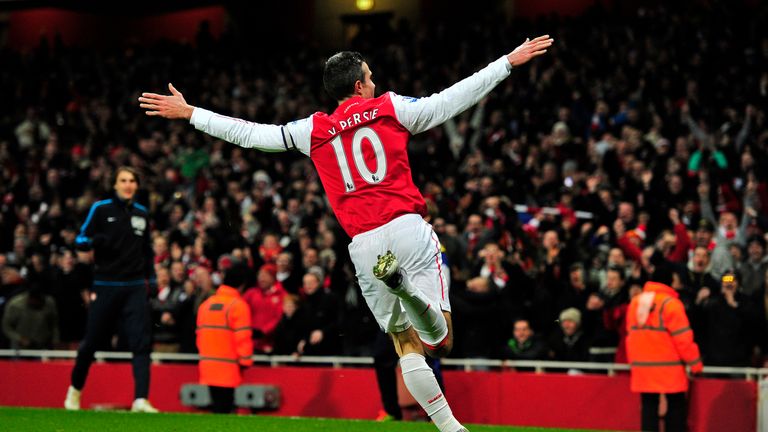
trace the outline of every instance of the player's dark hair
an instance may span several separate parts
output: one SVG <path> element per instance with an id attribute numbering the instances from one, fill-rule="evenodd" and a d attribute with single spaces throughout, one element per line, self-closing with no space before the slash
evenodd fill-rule
<path id="1" fill-rule="evenodd" d="M 361 54 L 357 52 L 347 51 L 343 51 L 334 55 L 327 60 L 325 64 L 323 76 L 324 87 L 330 96 L 337 100 L 342 100 L 353 94 L 354 90 L 354 86 L 357 81 L 364 81 L 365 77 L 362 68 L 362 64 L 364 60 Z"/>

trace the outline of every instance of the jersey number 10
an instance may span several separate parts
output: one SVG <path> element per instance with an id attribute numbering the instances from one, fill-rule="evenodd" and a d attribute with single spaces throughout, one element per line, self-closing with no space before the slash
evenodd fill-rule
<path id="1" fill-rule="evenodd" d="M 357 130 L 352 139 L 352 150 L 353 158 L 357 171 L 362 179 L 369 184 L 376 184 L 382 182 L 387 172 L 387 161 L 383 145 L 380 138 L 374 130 L 368 127 L 364 127 Z M 331 141 L 342 176 L 345 186 L 345 191 L 348 193 L 356 190 L 346 155 L 343 147 L 341 135 L 339 135 Z M 370 171 L 365 161 L 362 150 L 362 145 L 363 139 L 367 139 L 371 144 L 376 160 L 376 168 L 374 173 Z"/>

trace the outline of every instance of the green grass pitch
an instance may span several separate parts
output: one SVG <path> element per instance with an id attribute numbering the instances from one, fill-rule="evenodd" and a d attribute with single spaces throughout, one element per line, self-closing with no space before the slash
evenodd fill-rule
<path id="1" fill-rule="evenodd" d="M 438 430 L 431 424 L 416 422 L 378 422 L 359 420 L 324 419 L 316 418 L 292 418 L 254 415 L 250 416 L 170 413 L 152 414 L 136 414 L 125 412 L 90 411 L 68 412 L 62 409 L 45 409 L 0 407 L 0 431 L 17 432 L 28 431 L 33 432 L 84 432 L 88 431 L 109 432 L 214 432 L 316 432 L 434 432 Z M 534 428 L 468 425 L 471 432 L 519 432 L 526 431 L 559 432 L 577 431 L 573 429 Z"/>

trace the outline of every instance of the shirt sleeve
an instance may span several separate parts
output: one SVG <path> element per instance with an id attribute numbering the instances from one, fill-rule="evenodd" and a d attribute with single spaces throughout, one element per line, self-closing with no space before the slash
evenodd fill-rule
<path id="1" fill-rule="evenodd" d="M 147 282 L 151 287 L 156 287 L 157 281 L 154 264 L 155 259 L 149 223 L 148 223 L 144 235 L 144 251 L 145 267 L 144 271 Z M 147 221 L 149 222 L 149 216 L 147 213 Z"/>
<path id="2" fill-rule="evenodd" d="M 291 150 L 297 150 L 308 156 L 310 149 L 310 142 L 312 127 L 312 117 L 294 121 L 285 125 L 273 125 L 261 124 L 225 116 L 200 108 L 195 108 L 189 122 L 198 130 L 245 148 L 254 148 L 267 152 L 281 152 Z"/>
<path id="3" fill-rule="evenodd" d="M 390 95 L 397 117 L 401 124 L 414 135 L 432 128 L 459 114 L 477 103 L 510 74 L 512 67 L 507 58 L 503 56 L 469 77 L 440 92 L 424 98 L 405 97 L 392 93 Z"/>
<path id="4" fill-rule="evenodd" d="M 93 249 L 94 234 L 94 217 L 98 207 L 99 207 L 98 203 L 93 203 L 90 209 L 87 217 L 81 228 L 81 229 L 75 241 L 75 245 L 77 250 L 85 252 L 89 251 Z"/>

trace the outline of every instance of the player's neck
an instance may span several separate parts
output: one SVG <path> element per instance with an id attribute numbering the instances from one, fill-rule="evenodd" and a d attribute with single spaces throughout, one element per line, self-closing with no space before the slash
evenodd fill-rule
<path id="1" fill-rule="evenodd" d="M 354 94 L 338 101 L 338 105 L 340 106 L 345 103 L 353 99 L 358 98 L 362 98 L 362 95 L 358 94 Z"/>

